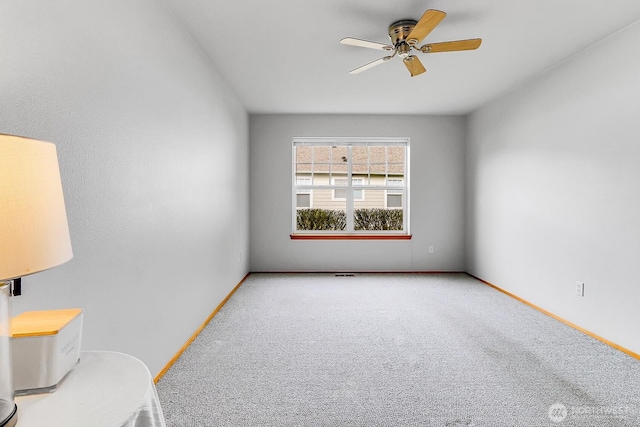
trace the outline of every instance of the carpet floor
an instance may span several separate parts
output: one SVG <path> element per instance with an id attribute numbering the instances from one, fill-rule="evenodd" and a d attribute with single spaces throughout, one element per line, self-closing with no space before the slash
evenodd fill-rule
<path id="1" fill-rule="evenodd" d="M 477 426 L 495 427 L 532 426 L 640 426 L 640 362 L 547 316 L 487 286 L 465 274 L 357 274 L 353 277 L 337 277 L 332 274 L 251 274 L 200 335 L 156 385 L 169 427 L 255 426 L 441 426 L 448 427 Z"/>

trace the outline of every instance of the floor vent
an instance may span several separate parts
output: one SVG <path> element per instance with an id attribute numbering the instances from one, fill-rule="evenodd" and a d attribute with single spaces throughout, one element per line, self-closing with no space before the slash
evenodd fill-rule
<path id="1" fill-rule="evenodd" d="M 355 274 L 353 273 L 335 273 L 335 277 L 355 277 Z"/>

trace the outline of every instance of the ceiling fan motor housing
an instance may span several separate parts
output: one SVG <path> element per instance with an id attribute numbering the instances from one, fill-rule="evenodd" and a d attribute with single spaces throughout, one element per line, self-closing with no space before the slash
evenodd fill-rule
<path id="1" fill-rule="evenodd" d="M 408 41 L 407 38 L 418 22 L 414 20 L 399 20 L 390 25 L 389 30 L 389 36 L 393 44 L 398 55 L 403 58 L 407 58 L 410 54 L 411 48 L 418 41 Z"/>
<path id="2" fill-rule="evenodd" d="M 400 43 L 404 42 L 408 43 L 407 38 L 418 22 L 414 20 L 400 20 L 395 22 L 390 25 L 388 33 L 393 45 L 396 46 Z"/>

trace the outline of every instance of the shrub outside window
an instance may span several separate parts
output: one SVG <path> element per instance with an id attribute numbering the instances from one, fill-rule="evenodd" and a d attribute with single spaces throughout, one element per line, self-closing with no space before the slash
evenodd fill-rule
<path id="1" fill-rule="evenodd" d="M 409 234 L 409 172 L 409 138 L 293 138 L 293 191 L 292 228 L 294 234 Z"/>

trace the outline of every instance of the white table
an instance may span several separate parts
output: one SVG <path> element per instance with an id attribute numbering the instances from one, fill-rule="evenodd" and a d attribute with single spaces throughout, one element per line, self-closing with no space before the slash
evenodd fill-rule
<path id="1" fill-rule="evenodd" d="M 81 352 L 80 362 L 67 376 L 53 393 L 19 397 L 15 399 L 18 406 L 18 427 L 24 427 L 90 427 L 166 427 L 164 418 L 154 383 L 146 365 L 139 360 L 126 354 L 111 352 Z"/>

